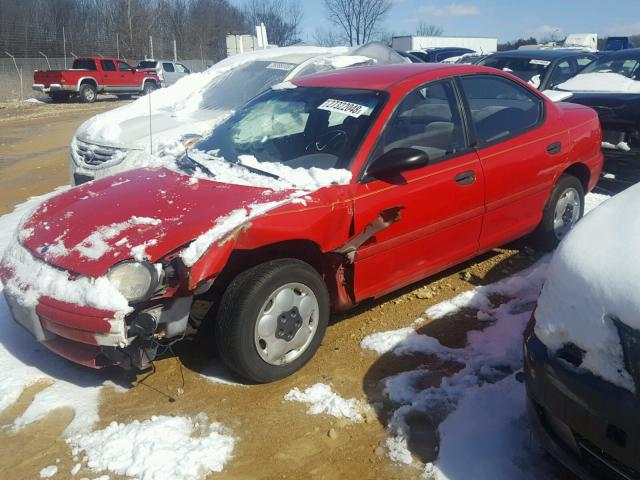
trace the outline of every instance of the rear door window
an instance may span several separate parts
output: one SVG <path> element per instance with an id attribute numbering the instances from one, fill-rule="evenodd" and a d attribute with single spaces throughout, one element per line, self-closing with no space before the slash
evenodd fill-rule
<path id="1" fill-rule="evenodd" d="M 94 60 L 92 59 L 75 59 L 72 65 L 72 69 L 83 70 L 95 71 L 96 69 L 96 64 Z"/>
<path id="2" fill-rule="evenodd" d="M 163 62 L 163 70 L 166 72 L 172 73 L 176 71 L 175 70 L 173 64 L 168 62 Z"/>
<path id="3" fill-rule="evenodd" d="M 461 76 L 460 81 L 471 112 L 471 118 L 479 145 L 484 145 L 506 139 L 525 132 L 535 127 L 542 121 L 544 110 L 543 101 L 524 87 L 508 79 L 490 75 Z"/>
<path id="4" fill-rule="evenodd" d="M 116 71 L 116 67 L 114 62 L 111 60 L 102 60 L 100 61 L 103 72 L 104 71 L 110 72 L 112 71 Z"/>

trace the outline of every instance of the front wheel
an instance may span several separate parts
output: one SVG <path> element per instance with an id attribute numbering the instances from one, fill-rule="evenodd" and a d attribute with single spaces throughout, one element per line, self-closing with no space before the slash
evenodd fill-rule
<path id="1" fill-rule="evenodd" d="M 542 220 L 532 237 L 535 244 L 541 249 L 547 251 L 553 250 L 583 216 L 584 212 L 584 189 L 580 181 L 574 176 L 564 173 L 557 182 L 545 207 Z"/>
<path id="2" fill-rule="evenodd" d="M 310 265 L 296 259 L 280 259 L 261 264 L 238 275 L 230 284 L 223 296 L 215 325 L 215 338 L 221 357 L 230 368 L 240 375 L 254 382 L 265 383 L 277 380 L 290 375 L 304 366 L 316 352 L 323 338 L 329 319 L 329 296 L 322 278 Z"/>

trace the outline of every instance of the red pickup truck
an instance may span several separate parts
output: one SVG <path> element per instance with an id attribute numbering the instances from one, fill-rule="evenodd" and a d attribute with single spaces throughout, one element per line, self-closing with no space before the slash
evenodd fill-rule
<path id="1" fill-rule="evenodd" d="M 33 89 L 46 93 L 55 101 L 65 101 L 75 95 L 84 103 L 91 103 L 95 101 L 98 93 L 105 93 L 114 94 L 120 97 L 127 97 L 134 94 L 146 94 L 160 87 L 160 80 L 155 73 L 137 70 L 122 60 L 113 58 L 86 57 L 75 59 L 70 70 L 61 70 L 35 71 Z"/>

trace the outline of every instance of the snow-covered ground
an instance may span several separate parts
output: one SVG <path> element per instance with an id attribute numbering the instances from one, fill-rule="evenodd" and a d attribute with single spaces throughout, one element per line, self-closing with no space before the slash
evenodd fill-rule
<path id="1" fill-rule="evenodd" d="M 444 419 L 438 427 L 440 441 L 437 461 L 423 466 L 423 479 L 436 480 L 468 479 L 483 480 L 537 479 L 550 477 L 549 464 L 543 457 L 544 453 L 530 435 L 525 416 L 525 386 L 516 380 L 516 373 L 522 369 L 522 333 L 530 317 L 548 271 L 550 256 L 546 255 L 531 267 L 496 283 L 478 287 L 429 308 L 424 314 L 434 321 L 457 313 L 464 309 L 476 310 L 477 319 L 487 324 L 486 328 L 468 333 L 466 347 L 459 349 L 443 346 L 437 339 L 416 332 L 413 326 L 388 332 L 379 332 L 364 338 L 361 343 L 362 348 L 373 352 L 398 356 L 420 354 L 434 355 L 445 361 L 452 361 L 465 366 L 451 376 L 443 378 L 438 386 L 422 389 L 416 387 L 419 381 L 430 373 L 427 368 L 406 371 L 384 379 L 385 393 L 396 407 L 388 426 L 389 436 L 387 442 L 388 456 L 393 461 L 408 464 L 417 464 L 410 448 L 410 425 L 406 419 L 417 412 Z M 585 211 L 593 210 L 609 196 L 589 194 Z M 492 298 L 502 299 L 495 305 Z"/>

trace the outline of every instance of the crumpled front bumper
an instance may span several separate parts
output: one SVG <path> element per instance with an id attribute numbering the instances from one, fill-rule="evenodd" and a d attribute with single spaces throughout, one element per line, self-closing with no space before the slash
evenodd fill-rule
<path id="1" fill-rule="evenodd" d="M 40 297 L 36 306 L 27 306 L 21 303 L 19 297 L 4 290 L 3 294 L 14 320 L 31 334 L 46 347 L 61 356 L 74 362 L 95 368 L 100 368 L 112 363 L 103 354 L 103 347 L 121 347 L 127 344 L 124 319 L 117 319 L 115 313 L 88 307 L 82 307 L 62 302 L 46 297 Z"/>

